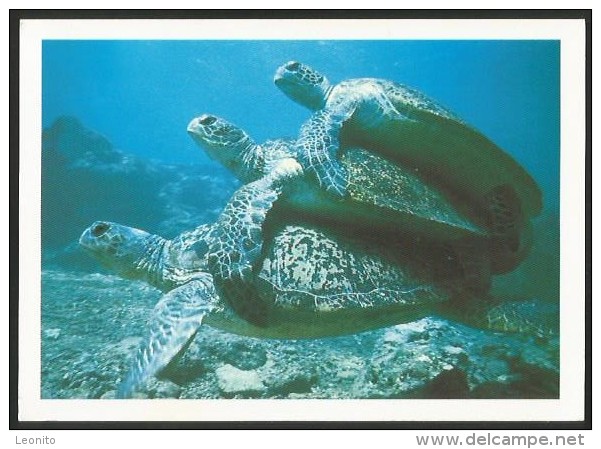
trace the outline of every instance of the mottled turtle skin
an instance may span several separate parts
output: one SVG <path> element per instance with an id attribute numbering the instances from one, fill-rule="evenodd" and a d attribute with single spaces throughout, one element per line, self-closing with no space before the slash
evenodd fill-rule
<path id="1" fill-rule="evenodd" d="M 349 145 L 359 145 L 382 154 L 389 158 L 417 171 L 424 180 L 435 185 L 464 204 L 470 204 L 474 219 L 494 236 L 494 272 L 509 272 L 528 254 L 530 242 L 528 234 L 529 220 L 540 213 L 542 206 L 542 194 L 536 183 L 522 166 L 490 140 L 447 109 L 412 88 L 387 80 L 370 78 L 348 79 L 333 86 L 324 76 L 305 64 L 291 60 L 277 69 L 274 79 L 276 85 L 292 100 L 314 111 L 313 115 L 301 128 L 298 144 L 299 161 L 305 170 L 317 179 L 324 189 L 340 197 L 345 197 L 352 176 L 337 157 L 342 137 Z"/>

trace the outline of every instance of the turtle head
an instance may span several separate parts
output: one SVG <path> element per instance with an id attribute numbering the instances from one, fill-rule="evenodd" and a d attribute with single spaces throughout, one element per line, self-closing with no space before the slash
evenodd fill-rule
<path id="1" fill-rule="evenodd" d="M 114 271 L 123 278 L 148 280 L 156 277 L 155 271 L 159 269 L 160 255 L 165 240 L 160 237 L 141 230 L 106 221 L 96 221 L 83 232 L 79 240 L 80 246 L 98 260 L 103 266 Z"/>
<path id="2" fill-rule="evenodd" d="M 294 101 L 312 110 L 322 109 L 331 90 L 331 85 L 325 77 L 307 65 L 294 61 L 290 61 L 278 68 L 274 78 L 275 85 Z"/>
<path id="3" fill-rule="evenodd" d="M 203 114 L 190 122 L 187 129 L 188 133 L 199 146 L 213 159 L 217 160 L 230 170 L 235 175 L 245 181 L 248 171 L 255 167 L 249 167 L 246 161 L 249 154 L 254 153 L 257 146 L 255 142 L 249 137 L 247 133 L 237 126 L 219 117 L 207 114 Z"/>

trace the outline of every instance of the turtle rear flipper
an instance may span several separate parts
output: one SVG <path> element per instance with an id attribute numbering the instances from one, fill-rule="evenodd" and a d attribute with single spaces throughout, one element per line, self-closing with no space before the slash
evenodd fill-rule
<path id="1" fill-rule="evenodd" d="M 263 227 L 267 214 L 281 194 L 284 187 L 290 179 L 301 175 L 302 169 L 294 159 L 284 159 L 265 177 L 241 187 L 232 197 L 222 212 L 214 226 L 209 239 L 208 265 L 218 291 L 225 301 L 244 318 L 256 325 L 265 325 L 265 315 L 266 309 L 256 290 L 254 270 L 261 256 L 264 238 Z"/>
<path id="2" fill-rule="evenodd" d="M 493 272 L 499 274 L 508 272 L 515 268 L 529 253 L 532 243 L 532 238 L 529 220 L 524 220 L 521 202 L 514 189 L 508 185 L 501 185 L 491 190 L 485 199 L 491 232 L 491 257 Z"/>
<path id="3" fill-rule="evenodd" d="M 559 336 L 558 310 L 556 305 L 535 299 L 525 300 L 505 299 L 496 297 L 484 298 L 474 298 L 463 300 L 456 299 L 440 306 L 439 313 L 444 316 L 477 328 L 506 333 L 517 333 L 545 339 Z"/>
<path id="4" fill-rule="evenodd" d="M 533 299 L 526 301 L 501 301 L 496 305 L 487 310 L 484 316 L 487 329 L 504 332 L 514 332 L 531 335 L 542 338 L 557 336 L 559 332 L 558 310 L 553 304 L 545 303 L 542 301 Z"/>
<path id="5" fill-rule="evenodd" d="M 162 370 L 180 353 L 187 348 L 196 334 L 202 322 L 204 316 L 212 310 L 216 295 L 214 287 L 209 275 L 205 275 L 167 293 L 157 304 L 153 310 L 149 328 L 149 334 L 137 351 L 131 368 L 125 379 L 118 387 L 116 398 L 122 399 L 131 397 L 132 393 L 145 381 Z"/>

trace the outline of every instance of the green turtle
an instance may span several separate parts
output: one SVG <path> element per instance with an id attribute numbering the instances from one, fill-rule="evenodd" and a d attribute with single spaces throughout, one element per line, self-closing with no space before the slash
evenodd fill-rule
<path id="1" fill-rule="evenodd" d="M 277 69 L 274 79 L 276 85 L 292 100 L 314 111 L 312 117 L 302 125 L 298 141 L 300 161 L 304 168 L 315 176 L 326 190 L 344 198 L 351 182 L 352 175 L 337 156 L 341 135 L 349 142 L 369 148 L 418 171 L 423 178 L 454 194 L 487 216 L 487 227 L 506 243 L 516 249 L 520 244 L 520 238 L 530 219 L 540 213 L 542 206 L 542 194 L 536 183 L 525 169 L 489 139 L 448 110 L 414 89 L 388 80 L 370 78 L 348 79 L 333 86 L 324 76 L 305 64 L 291 60 Z"/>
<path id="2" fill-rule="evenodd" d="M 548 330 L 531 320 L 521 320 L 514 303 L 495 304 L 490 301 L 453 301 L 454 297 L 462 297 L 462 274 L 456 270 L 457 264 L 444 262 L 445 258 L 429 258 L 436 248 L 415 248 L 415 241 L 384 241 L 368 236 L 349 236 L 318 227 L 282 221 L 273 214 L 267 214 L 289 176 L 294 176 L 296 167 L 287 161 L 269 176 L 244 186 L 235 193 L 215 223 L 200 226 L 171 240 L 136 229 L 105 221 L 94 222 L 80 237 L 80 245 L 102 263 L 124 277 L 144 280 L 162 290 L 164 295 L 154 308 L 149 324 L 149 333 L 133 357 L 132 368 L 118 387 L 117 398 L 127 398 L 143 382 L 163 369 L 188 346 L 203 324 L 238 334 L 263 338 L 315 338 L 347 334 L 410 321 L 435 313 L 464 317 L 476 326 L 545 335 Z M 221 270 L 240 270 L 240 285 L 224 285 L 256 298 L 252 302 L 242 294 L 235 297 L 239 304 L 230 303 L 217 289 L 211 271 L 222 277 Z M 257 257 L 252 264 L 242 255 L 249 239 L 264 242 Z M 239 310 L 253 306 L 263 318 L 259 325 L 248 320 Z"/>
<path id="3" fill-rule="evenodd" d="M 466 259 L 464 267 L 470 267 L 476 271 L 489 270 L 494 274 L 511 270 L 528 254 L 530 239 L 521 239 L 521 245 L 515 247 L 486 229 L 486 216 L 475 214 L 460 201 L 452 201 L 437 188 L 425 182 L 411 170 L 401 165 L 392 163 L 379 155 L 359 147 L 344 147 L 338 154 L 341 165 L 350 176 L 345 197 L 341 199 L 330 195 L 311 178 L 300 172 L 293 185 L 278 204 L 279 208 L 306 217 L 315 217 L 323 221 L 334 222 L 354 229 L 362 227 L 381 232 L 401 232 L 445 242 Z M 204 114 L 192 120 L 188 126 L 188 132 L 197 144 L 203 148 L 209 156 L 221 163 L 243 182 L 251 182 L 269 174 L 275 165 L 285 159 L 293 159 L 300 162 L 303 158 L 295 141 L 280 139 L 258 144 L 242 129 L 220 117 Z M 467 258 L 477 256 L 472 264 L 467 264 Z M 480 281 L 484 279 L 479 272 L 475 278 Z"/>
<path id="4" fill-rule="evenodd" d="M 372 229 L 402 230 L 419 233 L 443 240 L 451 240 L 463 237 L 486 237 L 486 231 L 461 213 L 440 191 L 424 182 L 410 170 L 391 163 L 382 157 L 361 148 L 344 148 L 340 156 L 341 163 L 352 176 L 349 180 L 346 198 L 340 200 L 332 197 L 300 171 L 296 186 L 289 190 L 285 198 L 286 207 L 306 215 L 314 215 L 332 220 L 342 220 L 345 224 L 352 220 L 358 225 L 364 225 Z M 283 139 L 273 140 L 258 144 L 241 128 L 216 115 L 204 114 L 190 121 L 187 129 L 191 137 L 212 158 L 220 162 L 244 183 L 252 182 L 269 174 L 280 161 L 291 158 L 298 161 L 295 142 Z"/>

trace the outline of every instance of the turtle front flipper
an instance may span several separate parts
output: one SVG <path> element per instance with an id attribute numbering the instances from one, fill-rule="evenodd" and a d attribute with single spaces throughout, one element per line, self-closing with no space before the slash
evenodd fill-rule
<path id="1" fill-rule="evenodd" d="M 231 198 L 214 225 L 209 237 L 208 264 L 218 292 L 229 305 L 241 316 L 254 324 L 261 325 L 265 323 L 265 308 L 257 295 L 253 270 L 261 255 L 264 236 L 262 228 L 267 214 L 284 189 L 288 181 L 302 174 L 302 167 L 293 159 L 284 159 L 265 177 L 241 187 Z"/>
<path id="2" fill-rule="evenodd" d="M 303 168 L 316 177 L 320 187 L 338 197 L 344 197 L 347 192 L 348 183 L 347 172 L 338 160 L 339 138 L 341 128 L 344 121 L 347 117 L 340 117 L 327 111 L 318 111 L 306 122 L 302 125 L 299 138 L 297 142 L 297 154 Z"/>
<path id="3" fill-rule="evenodd" d="M 212 280 L 209 274 L 205 274 L 167 293 L 157 304 L 153 310 L 149 328 L 149 334 L 135 354 L 132 366 L 129 372 L 118 388 L 116 398 L 122 399 L 131 397 L 132 393 L 145 381 L 162 370 L 180 353 L 191 343 L 199 328 L 205 315 L 211 311 L 217 297 Z"/>

